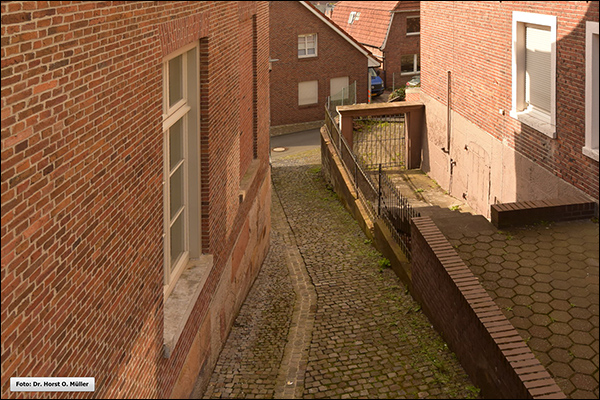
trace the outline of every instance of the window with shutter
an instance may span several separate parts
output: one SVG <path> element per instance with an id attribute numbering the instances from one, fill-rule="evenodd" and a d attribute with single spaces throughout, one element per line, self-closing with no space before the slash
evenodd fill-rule
<path id="1" fill-rule="evenodd" d="M 512 36 L 512 107 L 510 113 L 512 117 L 527 125 L 552 138 L 556 138 L 556 42 L 557 20 L 556 16 L 546 15 L 513 11 Z"/>
<path id="2" fill-rule="evenodd" d="M 551 105 L 551 47 L 550 28 L 537 25 L 526 25 L 525 44 L 526 49 L 525 64 L 525 97 L 526 101 L 529 105 L 545 112 L 550 113 Z"/>
<path id="3" fill-rule="evenodd" d="M 315 80 L 313 81 L 298 82 L 298 105 L 305 105 L 314 104 L 318 103 L 318 81 Z"/>

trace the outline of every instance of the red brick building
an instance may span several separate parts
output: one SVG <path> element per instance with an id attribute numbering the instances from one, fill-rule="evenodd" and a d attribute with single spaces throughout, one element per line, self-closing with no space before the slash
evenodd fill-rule
<path id="1" fill-rule="evenodd" d="M 269 5 L 265 2 L 1 2 L 2 73 L 1 223 L 2 257 L 2 398 L 31 397 L 187 398 L 196 382 L 202 386 L 208 378 L 234 318 L 268 250 L 270 226 L 269 117 Z M 10 377 L 70 377 L 95 377 L 95 392 L 45 393 L 10 392 Z"/>
<path id="2" fill-rule="evenodd" d="M 356 81 L 356 102 L 367 102 L 369 78 L 368 67 L 379 66 L 379 62 L 373 57 L 369 51 L 355 41 L 310 3 L 301 1 L 276 1 L 270 3 L 270 41 L 271 73 L 270 80 L 272 133 L 277 131 L 290 132 L 321 126 L 324 118 L 324 110 L 328 96 L 338 93 L 341 89 Z"/>
<path id="3" fill-rule="evenodd" d="M 561 2 L 528 2 L 514 1 L 492 2 L 421 2 L 421 44 L 422 64 L 420 97 L 426 107 L 426 125 L 423 135 L 423 169 L 443 187 L 456 197 L 463 197 L 481 214 L 489 216 L 491 204 L 585 195 L 598 202 L 599 169 L 598 158 L 598 2 L 575 1 Z"/>
<path id="4" fill-rule="evenodd" d="M 420 68 L 420 1 L 342 1 L 336 3 L 332 15 L 332 20 L 382 60 L 383 77 L 386 87 L 401 87 L 415 75 L 419 74 Z"/>

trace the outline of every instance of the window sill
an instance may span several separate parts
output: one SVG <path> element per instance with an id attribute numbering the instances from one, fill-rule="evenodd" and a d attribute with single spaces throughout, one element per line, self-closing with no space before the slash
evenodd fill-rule
<path id="1" fill-rule="evenodd" d="M 582 150 L 583 154 L 599 163 L 599 157 L 600 159 L 599 153 L 599 149 L 596 148 L 596 149 L 588 147 L 583 147 Z"/>
<path id="2" fill-rule="evenodd" d="M 179 278 L 171 294 L 164 303 L 163 358 L 169 358 L 175 348 L 207 278 L 212 267 L 213 263 L 213 255 L 204 255 L 196 260 L 191 260 L 188 266 Z"/>
<path id="3" fill-rule="evenodd" d="M 407 33 L 406 36 L 416 36 L 420 35 L 420 32 L 415 32 L 417 33 Z"/>
<path id="4" fill-rule="evenodd" d="M 411 72 L 401 72 L 401 75 L 415 75 L 420 74 L 420 71 L 415 71 Z"/>
<path id="5" fill-rule="evenodd" d="M 521 112 L 517 112 L 514 110 L 510 110 L 510 116 L 515 119 L 524 124 L 540 132 L 553 139 L 556 139 L 556 131 L 555 126 L 548 121 L 550 117 L 544 118 L 540 113 L 528 112 L 527 111 Z"/>

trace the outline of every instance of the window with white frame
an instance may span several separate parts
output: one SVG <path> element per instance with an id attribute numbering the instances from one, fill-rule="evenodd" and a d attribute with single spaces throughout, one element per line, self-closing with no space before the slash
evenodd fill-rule
<path id="1" fill-rule="evenodd" d="M 318 80 L 312 81 L 298 82 L 298 104 L 303 105 L 318 104 Z"/>
<path id="2" fill-rule="evenodd" d="M 598 110 L 600 106 L 599 95 L 599 59 L 600 55 L 599 46 L 599 22 L 586 21 L 586 55 L 585 108 L 585 147 L 583 147 L 583 154 L 599 162 L 599 138 L 600 130 Z"/>
<path id="3" fill-rule="evenodd" d="M 313 57 L 317 56 L 317 34 L 309 34 L 305 35 L 298 35 L 298 57 L 301 58 Z"/>
<path id="4" fill-rule="evenodd" d="M 555 113 L 556 91 L 556 17 L 545 15 L 521 12 L 513 12 L 512 39 L 513 58 L 512 71 L 512 103 L 511 116 L 552 138 L 556 138 L 556 117 Z"/>
<path id="5" fill-rule="evenodd" d="M 410 54 L 406 55 L 401 55 L 401 74 L 406 75 L 420 73 L 420 54 Z"/>
<path id="6" fill-rule="evenodd" d="M 164 251 L 164 285 L 165 299 L 171 293 L 177 280 L 188 264 L 190 257 L 198 254 L 200 250 L 199 241 L 200 235 L 197 229 L 198 223 L 198 184 L 189 184 L 198 181 L 198 139 L 197 135 L 199 118 L 198 97 L 198 45 L 192 44 L 166 57 L 163 64 L 164 76 L 163 109 L 163 149 Z"/>
<path id="7" fill-rule="evenodd" d="M 406 18 L 407 26 L 407 36 L 414 35 L 419 35 L 420 33 L 420 16 L 409 16 Z"/>

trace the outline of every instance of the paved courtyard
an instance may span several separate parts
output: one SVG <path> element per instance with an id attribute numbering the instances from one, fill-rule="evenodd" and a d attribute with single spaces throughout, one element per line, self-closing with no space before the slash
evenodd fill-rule
<path id="1" fill-rule="evenodd" d="M 205 392 L 195 393 L 195 397 L 210 398 L 476 398 L 478 393 L 459 363 L 382 257 L 376 252 L 359 227 L 321 178 L 319 148 L 273 160 L 272 238 L 270 252 L 237 318 Z"/>

